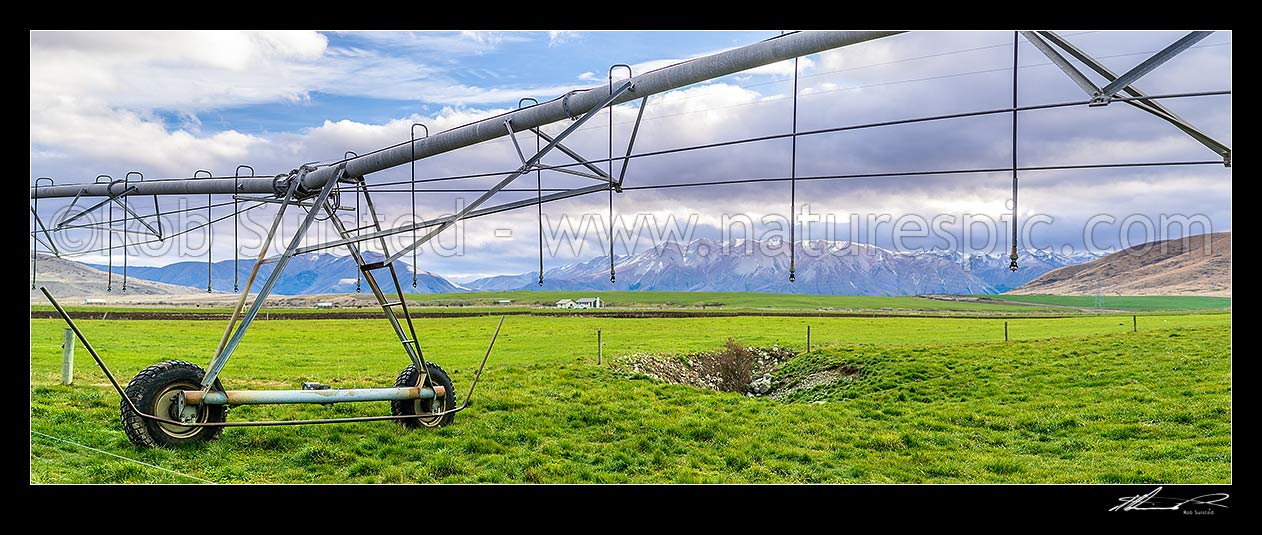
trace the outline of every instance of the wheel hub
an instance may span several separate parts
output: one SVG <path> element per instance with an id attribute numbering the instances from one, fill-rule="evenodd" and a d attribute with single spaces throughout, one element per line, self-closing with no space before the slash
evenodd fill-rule
<path id="1" fill-rule="evenodd" d="M 428 414 L 434 416 L 431 418 L 417 418 L 418 422 L 427 427 L 436 427 L 441 420 L 441 415 L 444 411 L 445 404 L 442 398 L 435 397 L 430 399 L 418 399 L 414 401 L 414 412 L 418 415 Z M 422 374 L 418 381 L 418 386 L 423 386 L 429 383 L 429 374 Z"/>
<path id="2" fill-rule="evenodd" d="M 172 404 L 168 414 L 170 418 L 186 423 L 195 422 L 198 416 L 198 407 L 187 404 L 183 392 L 179 392 L 174 395 L 171 400 Z"/>
<path id="3" fill-rule="evenodd" d="M 176 383 L 167 386 L 155 399 L 154 414 L 166 415 L 168 418 L 182 422 L 190 423 L 200 421 L 203 416 L 197 407 L 184 403 L 180 391 L 195 388 L 196 384 Z M 178 438 L 184 438 L 195 435 L 200 431 L 198 427 L 179 426 L 174 424 L 158 423 L 159 427 L 170 436 Z"/>

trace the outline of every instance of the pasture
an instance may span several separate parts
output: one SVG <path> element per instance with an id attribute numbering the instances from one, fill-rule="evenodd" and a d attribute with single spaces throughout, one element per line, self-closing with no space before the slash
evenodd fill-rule
<path id="1" fill-rule="evenodd" d="M 296 427 L 228 428 L 218 442 L 174 449 L 139 449 L 128 443 L 118 421 L 119 399 L 82 347 L 76 352 L 75 386 L 59 385 L 61 320 L 31 319 L 31 481 L 41 483 L 196 483 L 197 479 L 227 483 L 634 482 L 912 482 L 1099 483 L 1130 482 L 1231 483 L 1231 314 L 1144 314 L 1133 333 L 1130 314 L 1023 319 L 812 317 L 621 318 L 508 316 L 470 409 L 458 414 L 452 427 L 408 432 L 389 421 Z M 407 361 L 384 320 L 260 320 L 223 373 L 226 388 L 294 388 L 307 379 L 342 387 L 389 386 Z M 812 352 L 800 355 L 776 373 L 777 382 L 792 383 L 821 370 L 851 365 L 861 371 L 856 380 L 808 389 L 780 401 L 660 383 L 612 369 L 608 360 L 631 353 L 675 354 L 719 348 L 728 337 L 750 346 L 782 345 L 804 350 L 806 325 L 812 326 Z M 79 325 L 122 381 L 161 359 L 184 359 L 204 366 L 225 325 L 219 321 L 171 320 L 132 321 L 84 320 Z M 450 372 L 461 400 L 497 320 L 497 316 L 418 319 L 426 356 Z M 229 420 L 386 414 L 385 402 L 337 405 L 236 407 Z M 603 331 L 605 365 L 596 366 L 596 329 Z M 80 444 L 184 474 L 180 475 L 82 448 Z M 1005 320 L 1012 341 L 1003 341 Z"/>

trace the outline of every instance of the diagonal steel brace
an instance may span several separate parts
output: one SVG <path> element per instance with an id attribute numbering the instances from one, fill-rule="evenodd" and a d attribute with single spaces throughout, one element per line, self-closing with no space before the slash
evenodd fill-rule
<path id="1" fill-rule="evenodd" d="M 56 226 L 54 230 L 61 230 L 67 224 L 76 220 L 93 211 L 114 201 L 119 198 L 136 190 L 136 186 L 130 186 L 119 193 L 110 195 L 110 196 L 73 216 L 62 219 Z"/>
<path id="2" fill-rule="evenodd" d="M 610 91 L 609 95 L 580 118 L 569 125 L 565 130 L 516 170 L 461 210 L 450 219 L 418 240 L 385 259 L 384 264 L 390 264 L 427 242 L 466 216 L 516 179 L 527 172 L 549 152 L 558 146 L 560 141 L 569 135 L 605 107 L 611 105 L 613 101 L 633 87 L 632 83 L 628 81 L 615 90 Z"/>
<path id="3" fill-rule="evenodd" d="M 610 176 L 603 170 L 591 163 L 575 151 L 561 143 L 551 136 L 545 133 L 541 129 L 535 128 L 534 132 L 546 141 L 551 143 L 555 142 L 557 149 L 568 156 L 576 162 L 591 170 L 595 175 L 588 174 L 575 171 L 564 168 L 551 168 L 550 170 L 568 173 L 607 182 L 611 181 Z"/>
<path id="4" fill-rule="evenodd" d="M 1035 31 L 1021 31 L 1020 34 L 1024 37 L 1058 67 L 1090 97 L 1100 94 L 1100 89 L 1039 36 Z"/>
<path id="5" fill-rule="evenodd" d="M 1203 132 L 1154 100 L 1144 100 L 1125 100 L 1128 104 L 1152 114 L 1172 124 L 1222 157 L 1226 166 L 1230 167 L 1231 149 Z M 1098 61 L 1053 31 L 1037 31 L 1036 33 L 1062 49 L 1110 82 L 1117 80 L 1119 76 Z M 1133 97 L 1141 98 L 1147 95 L 1130 84 L 1120 89 Z"/>
<path id="6" fill-rule="evenodd" d="M 281 205 L 264 245 L 261 249 L 259 260 L 255 265 L 240 298 L 220 345 L 202 381 L 202 390 L 208 390 L 215 380 L 262 307 L 286 266 L 296 253 L 298 247 L 320 210 L 314 208 L 307 212 L 277 264 L 257 294 L 249 310 L 241 320 L 240 325 L 233 331 L 233 326 L 247 296 L 271 241 L 275 236 L 288 204 Z M 345 174 L 345 163 L 338 165 L 334 179 L 328 181 L 319 191 L 312 205 L 320 206 L 326 201 L 335 186 Z M 291 201 L 300 196 L 299 187 L 302 177 L 311 169 L 305 165 L 291 180 L 284 200 Z"/>
<path id="7" fill-rule="evenodd" d="M 45 226 L 33 207 L 31 207 L 31 211 L 39 228 L 43 233 L 47 241 L 46 245 L 54 254 L 56 256 L 60 258 L 60 254 L 54 244 L 54 242 L 48 230 Z M 36 236 L 37 242 L 38 240 L 38 236 Z"/>
<path id="8" fill-rule="evenodd" d="M 1100 90 L 1099 94 L 1094 96 L 1093 103 L 1105 104 L 1119 91 L 1174 57 L 1201 40 L 1213 33 L 1212 31 L 1193 31 L 1141 63 L 1122 75 Z"/>

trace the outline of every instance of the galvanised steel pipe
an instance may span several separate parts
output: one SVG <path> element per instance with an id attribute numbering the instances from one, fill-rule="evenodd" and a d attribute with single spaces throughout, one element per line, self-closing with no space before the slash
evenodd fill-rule
<path id="1" fill-rule="evenodd" d="M 127 195 L 133 197 L 144 195 L 230 194 L 235 193 L 276 194 L 276 177 L 258 177 L 234 179 L 230 177 L 193 180 L 189 179 L 173 179 L 150 182 L 136 182 L 135 190 Z M 65 197 L 73 197 L 82 193 L 83 197 L 108 196 L 108 185 L 104 183 L 100 184 L 85 183 L 83 184 L 69 184 L 32 188 L 32 197 L 46 198 Z M 285 190 L 283 181 L 280 185 L 282 194 Z M 240 185 L 235 191 L 233 185 Z"/>
<path id="2" fill-rule="evenodd" d="M 432 399 L 446 395 L 445 388 L 438 384 L 434 388 L 414 387 L 310 390 L 247 390 L 203 392 L 199 390 L 181 391 L 185 403 L 192 405 L 233 405 L 276 404 L 300 404 L 304 403 L 323 404 L 342 402 L 388 401 L 401 400 Z"/>
<path id="3" fill-rule="evenodd" d="M 783 35 L 750 45 L 668 66 L 633 77 L 634 88 L 612 102 L 617 104 L 785 60 L 898 34 L 903 31 L 803 31 Z M 486 119 L 413 141 L 346 160 L 347 176 L 362 176 L 508 135 L 505 121 L 510 119 L 513 132 L 524 131 L 584 114 L 602 102 L 610 93 L 607 85 L 572 92 L 553 100 Z M 233 178 L 136 183 L 132 196 L 182 194 L 234 193 Z M 84 196 L 107 196 L 106 185 L 81 184 L 32 188 L 32 197 L 73 197 L 82 190 Z M 310 172 L 304 177 L 300 190 L 317 191 L 336 175 L 335 165 L 328 165 Z M 240 179 L 238 193 L 272 193 L 276 191 L 271 177 Z"/>
<path id="4" fill-rule="evenodd" d="M 637 99 L 784 60 L 902 33 L 895 31 L 812 31 L 791 33 L 750 45 L 669 66 L 633 77 L 633 89 L 613 101 L 612 105 Z M 511 119 L 510 128 L 516 133 L 582 115 L 601 103 L 609 94 L 609 85 L 602 85 L 597 87 L 570 93 L 563 97 L 456 128 L 399 146 L 357 157 L 346 162 L 346 171 L 349 176 L 361 176 L 407 163 L 414 159 L 420 159 L 506 136 L 505 120 Z M 308 190 L 318 189 L 335 175 L 333 167 L 324 167 L 307 174 L 301 188 Z"/>

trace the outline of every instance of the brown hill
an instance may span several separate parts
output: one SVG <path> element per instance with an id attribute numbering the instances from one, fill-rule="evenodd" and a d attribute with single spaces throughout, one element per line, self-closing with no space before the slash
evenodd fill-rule
<path id="1" fill-rule="evenodd" d="M 98 296 L 175 295 L 186 295 L 198 293 L 199 289 L 144 280 L 133 277 L 128 278 L 126 292 L 122 292 L 122 276 L 116 273 L 114 277 L 112 292 L 106 292 L 108 273 L 77 262 L 39 253 L 36 277 L 37 286 L 46 286 L 55 297 L 70 296 Z M 38 289 L 31 289 L 32 301 L 43 301 L 44 297 Z M 28 255 L 27 263 L 30 268 L 30 259 Z"/>
<path id="2" fill-rule="evenodd" d="M 1178 295 L 1231 296 L 1231 232 L 1222 232 L 1148 243 L 1120 251 L 1087 263 L 1063 267 L 1049 272 L 1007 293 L 1020 294 L 1095 295 L 1099 278 L 1099 291 L 1106 295 Z"/>

